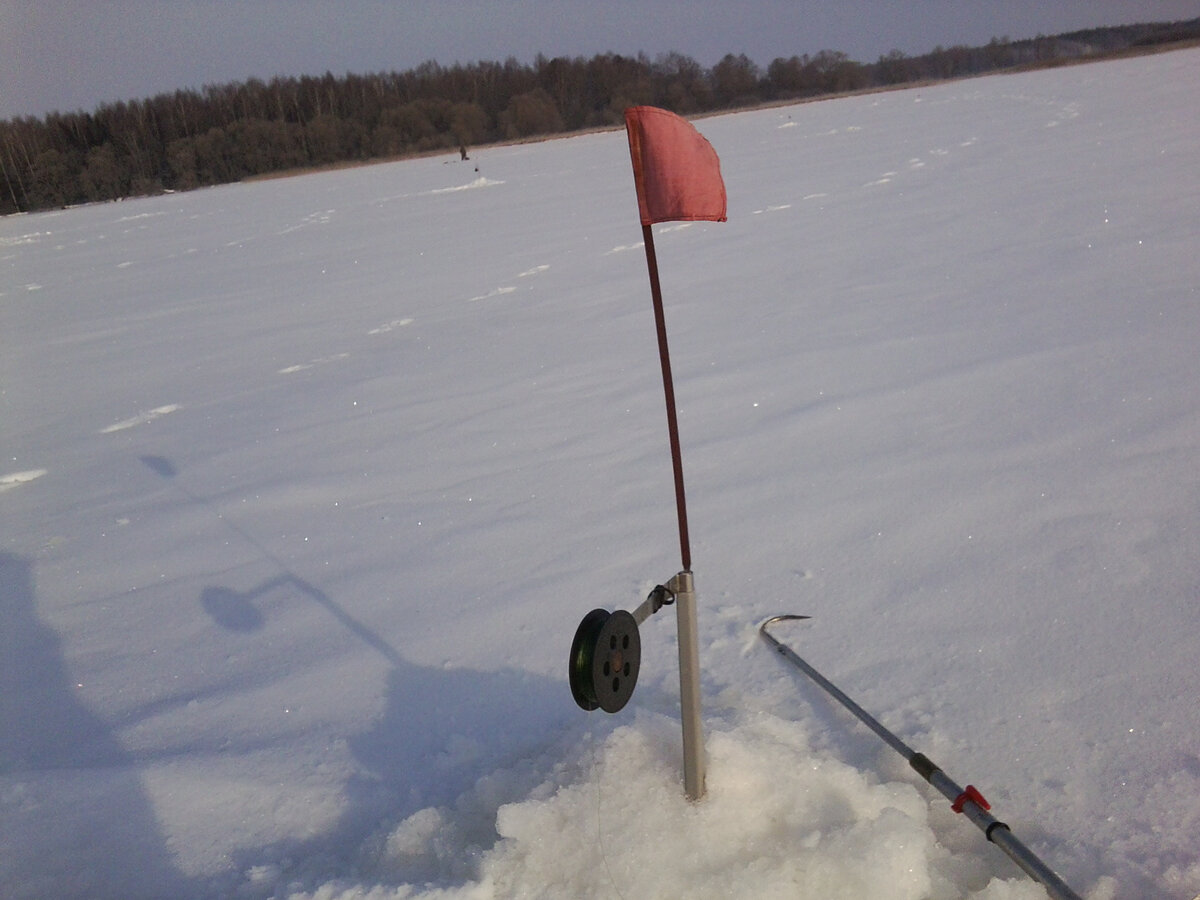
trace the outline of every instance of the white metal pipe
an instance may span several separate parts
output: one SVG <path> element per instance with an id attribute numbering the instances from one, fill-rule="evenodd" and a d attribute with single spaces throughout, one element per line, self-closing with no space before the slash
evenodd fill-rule
<path id="1" fill-rule="evenodd" d="M 706 792 L 706 764 L 704 752 L 700 697 L 700 672 L 697 615 L 693 576 L 690 571 L 682 571 L 668 584 L 668 588 L 675 590 L 675 601 L 677 616 L 685 794 L 690 801 L 700 800 Z"/>

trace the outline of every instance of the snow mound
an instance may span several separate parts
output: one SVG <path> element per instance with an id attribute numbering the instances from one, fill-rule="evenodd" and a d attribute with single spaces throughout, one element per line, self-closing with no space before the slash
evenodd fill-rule
<path id="1" fill-rule="evenodd" d="M 699 803 L 688 803 L 680 785 L 678 721 L 648 713 L 600 738 L 585 736 L 565 758 L 559 752 L 551 774 L 519 801 L 494 805 L 496 796 L 523 775 L 503 772 L 484 779 L 451 809 L 430 807 L 420 810 L 379 835 L 362 866 L 380 883 L 369 889 L 362 882 L 330 882 L 309 893 L 291 893 L 293 900 L 341 900 L 351 898 L 555 898 L 670 897 L 847 898 L 1037 900 L 1047 895 L 1029 880 L 991 878 L 976 862 L 956 856 L 940 845 L 927 819 L 928 803 L 910 783 L 885 782 L 811 749 L 803 725 L 760 712 L 738 724 L 718 726 L 708 738 L 708 795 Z M 491 800 L 494 810 L 493 847 L 480 850 L 478 816 Z"/>

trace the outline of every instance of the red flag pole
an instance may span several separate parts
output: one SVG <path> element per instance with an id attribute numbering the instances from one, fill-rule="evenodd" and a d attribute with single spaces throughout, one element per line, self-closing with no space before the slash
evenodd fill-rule
<path id="1" fill-rule="evenodd" d="M 656 256 L 651 225 L 643 225 L 644 243 L 651 287 L 666 405 L 670 447 L 672 458 L 682 565 L 682 571 L 691 571 L 691 558 L 681 453 L 675 400 L 662 297 Z"/>
<path id="2" fill-rule="evenodd" d="M 674 595 L 676 608 L 681 700 L 681 715 L 685 794 L 692 802 L 701 799 L 706 793 L 705 763 L 700 701 L 700 673 L 696 600 L 692 571 L 681 453 L 676 408 L 660 282 L 651 224 L 643 224 L 643 232 L 652 296 L 663 379 L 675 488 L 682 566 L 682 571 L 670 581 L 669 587 Z"/>

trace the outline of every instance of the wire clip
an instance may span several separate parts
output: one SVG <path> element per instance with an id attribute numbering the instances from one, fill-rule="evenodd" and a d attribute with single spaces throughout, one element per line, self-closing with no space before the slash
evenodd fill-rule
<path id="1" fill-rule="evenodd" d="M 991 808 L 988 802 L 974 785 L 968 785 L 965 789 L 954 801 L 951 808 L 956 813 L 962 813 L 964 804 L 968 801 L 972 802 L 981 809 L 987 811 Z"/>

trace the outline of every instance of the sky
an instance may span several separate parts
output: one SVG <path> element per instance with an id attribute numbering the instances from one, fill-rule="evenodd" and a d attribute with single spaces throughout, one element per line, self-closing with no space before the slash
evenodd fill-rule
<path id="1" fill-rule="evenodd" d="M 993 37 L 1023 38 L 1094 26 L 1191 18 L 1200 15 L 1200 0 L 893 0 L 762 0 L 750 4 L 719 0 L 528 0 L 506 3 L 489 0 L 45 0 L 0 0 L 0 118 L 94 109 L 97 105 L 210 84 L 287 75 L 405 70 L 431 59 L 444 64 L 510 58 L 530 63 L 539 52 L 548 56 L 682 52 L 709 67 L 727 53 L 744 53 L 764 67 L 775 58 L 835 49 L 869 62 L 894 49 L 913 55 L 944 45 L 985 43 Z"/>

